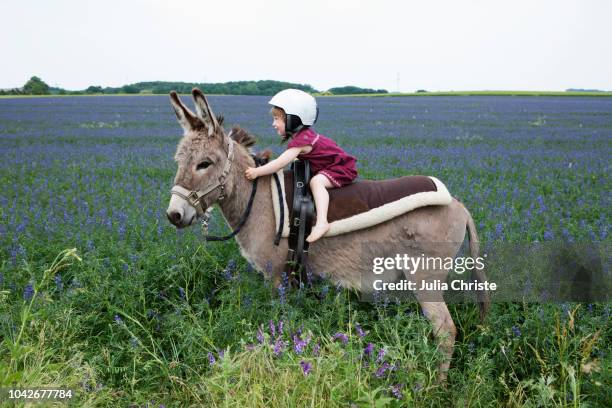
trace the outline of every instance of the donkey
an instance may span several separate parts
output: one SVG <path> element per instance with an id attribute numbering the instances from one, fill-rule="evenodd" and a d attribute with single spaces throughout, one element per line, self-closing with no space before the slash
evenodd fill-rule
<path id="1" fill-rule="evenodd" d="M 228 136 L 222 126 L 222 119 L 215 116 L 204 94 L 195 87 L 192 92 L 196 108 L 195 114 L 183 104 L 175 92 L 170 92 L 170 102 L 185 133 L 178 145 L 175 157 L 178 166 L 167 214 L 168 220 L 178 228 L 190 227 L 211 206 L 218 204 L 225 220 L 233 230 L 237 228 L 246 209 L 253 183 L 244 176 L 245 169 L 256 165 L 249 148 L 255 144 L 255 138 L 236 125 Z M 473 219 L 462 203 L 454 198 L 449 205 L 422 207 L 377 225 L 345 234 L 322 238 L 310 245 L 308 262 L 312 273 L 330 280 L 336 284 L 359 291 L 367 291 L 373 289 L 363 284 L 362 277 L 372 273 L 372 264 L 366 264 L 361 260 L 391 255 L 382 253 L 380 247 L 370 243 L 388 243 L 396 249 L 400 245 L 411 254 L 445 258 L 456 256 L 468 230 L 470 255 L 478 258 L 479 242 Z M 278 287 L 280 280 L 288 249 L 288 239 L 283 237 L 278 246 L 273 245 L 275 226 L 271 188 L 272 176 L 264 176 L 258 179 L 259 186 L 253 199 L 251 215 L 235 236 L 242 255 Z M 424 314 L 430 321 L 443 358 L 438 368 L 438 379 L 443 382 L 446 378 L 454 348 L 456 329 L 440 289 L 424 291 L 415 290 L 414 294 L 421 306 Z M 446 281 L 448 269 L 429 270 L 419 269 L 409 279 L 418 281 Z M 487 292 L 481 291 L 477 293 L 481 319 L 485 318 L 489 305 Z M 474 281 L 485 282 L 486 276 L 483 270 L 472 269 Z M 394 279 L 402 279 L 402 271 L 398 271 Z"/>

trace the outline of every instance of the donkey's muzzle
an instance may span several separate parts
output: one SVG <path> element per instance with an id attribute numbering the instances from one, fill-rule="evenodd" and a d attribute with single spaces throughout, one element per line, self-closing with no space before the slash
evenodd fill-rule
<path id="1" fill-rule="evenodd" d="M 166 215 L 167 215 L 168 220 L 174 225 L 178 227 L 182 226 L 182 222 L 183 216 L 179 211 L 174 210 L 172 211 L 167 211 Z"/>

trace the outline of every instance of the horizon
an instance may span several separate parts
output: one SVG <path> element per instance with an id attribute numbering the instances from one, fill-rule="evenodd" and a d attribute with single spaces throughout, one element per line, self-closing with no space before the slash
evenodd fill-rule
<path id="1" fill-rule="evenodd" d="M 612 91 L 607 89 L 598 89 L 574 87 L 569 87 L 562 90 L 557 90 L 537 89 L 533 90 L 517 89 L 467 89 L 463 90 L 449 89 L 439 90 L 417 89 L 410 91 L 404 91 L 398 92 L 386 89 L 389 94 L 404 93 L 418 93 L 422 91 L 429 93 L 476 92 L 531 92 L 535 93 L 562 92 L 597 92 L 608 93 Z M 120 88 L 123 86 L 149 82 L 172 83 L 192 83 L 189 81 L 174 81 L 176 80 L 164 81 L 151 80 L 149 81 L 139 81 L 117 86 L 109 86 L 97 84 L 93 84 L 81 89 L 70 89 L 57 85 L 47 84 L 55 88 L 62 89 L 68 92 L 84 92 L 90 86 L 99 86 L 102 88 Z M 328 91 L 329 89 L 347 86 L 354 86 L 365 89 L 369 87 L 362 87 L 358 85 L 348 84 L 347 85 L 335 86 L 325 89 L 318 89 L 313 86 L 317 93 L 322 93 Z M 282 82 L 272 79 L 263 79 L 259 80 L 230 80 L 223 83 L 234 82 L 247 82 L 270 81 Z M 9 91 L 13 89 L 20 89 L 23 85 L 12 88 L 0 88 L 0 91 Z M 217 83 L 193 83 L 195 85 L 215 84 Z M 37 75 L 33 75 L 40 79 L 46 83 L 45 79 Z M 303 83 L 291 83 L 297 85 L 312 85 Z"/>
<path id="2" fill-rule="evenodd" d="M 433 92 L 489 90 L 520 91 L 564 91 L 568 89 L 612 90 L 612 54 L 607 53 L 607 39 L 612 37 L 612 27 L 605 21 L 612 11 L 612 4 L 602 0 L 545 0 L 535 3 L 524 0 L 501 4 L 482 1 L 456 2 L 442 0 L 425 4 L 396 4 L 388 2 L 381 7 L 362 1 L 354 2 L 340 1 L 329 4 L 317 0 L 300 9 L 298 16 L 291 4 L 277 0 L 262 5 L 243 1 L 208 5 L 192 0 L 177 5 L 159 1 L 135 0 L 125 4 L 116 0 L 103 4 L 65 0 L 49 3 L 26 1 L 0 4 L 0 11 L 5 17 L 0 33 L 11 40 L 0 43 L 0 50 L 6 62 L 0 68 L 0 89 L 21 88 L 31 76 L 38 76 L 50 86 L 71 90 L 83 90 L 90 86 L 115 87 L 149 81 L 208 83 L 273 80 L 309 85 L 320 91 L 347 85 L 405 93 L 423 89 Z M 303 24 L 292 30 L 287 25 Z"/>

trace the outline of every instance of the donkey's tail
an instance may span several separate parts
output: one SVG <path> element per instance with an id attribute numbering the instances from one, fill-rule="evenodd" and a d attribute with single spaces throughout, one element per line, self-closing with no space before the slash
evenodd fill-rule
<path id="1" fill-rule="evenodd" d="M 470 255 L 475 261 L 479 254 L 479 241 L 475 225 L 472 216 L 464 205 L 464 208 L 467 214 L 467 226 L 469 241 Z M 477 301 L 479 306 L 481 322 L 485 319 L 490 307 L 490 301 L 488 292 L 485 290 L 480 290 L 476 292 Z M 474 281 L 483 283 L 487 281 L 487 277 L 484 268 L 478 268 L 476 267 L 472 269 L 472 274 L 471 276 Z M 479 263 L 474 264 L 479 266 Z"/>

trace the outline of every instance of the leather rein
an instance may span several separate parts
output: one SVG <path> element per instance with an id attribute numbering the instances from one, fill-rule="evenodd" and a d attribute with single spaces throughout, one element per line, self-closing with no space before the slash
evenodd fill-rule
<path id="1" fill-rule="evenodd" d="M 178 185 L 173 186 L 171 190 L 171 195 L 176 195 L 187 201 L 196 211 L 198 218 L 202 218 L 202 225 L 204 230 L 206 228 L 212 207 L 204 209 L 204 197 L 217 188 L 221 188 L 221 194 L 218 200 L 220 201 L 225 198 L 225 182 L 231 168 L 234 158 L 234 141 L 230 136 L 228 148 L 228 156 L 223 169 L 222 173 L 219 177 L 217 182 L 208 187 L 204 190 L 190 190 Z M 258 178 L 255 178 L 252 182 L 252 189 L 247 206 L 236 228 L 230 234 L 223 236 L 213 236 L 205 234 L 203 237 L 205 241 L 225 241 L 230 239 L 237 235 L 246 222 L 250 214 L 257 188 Z M 279 201 L 281 210 L 279 227 L 274 242 L 274 246 L 279 244 L 283 228 L 284 220 L 284 210 L 282 194 L 279 194 Z M 255 162 L 255 166 L 258 167 L 267 161 L 253 155 L 251 155 Z M 276 172 L 273 175 L 277 187 L 277 191 L 281 192 L 280 181 Z"/>

